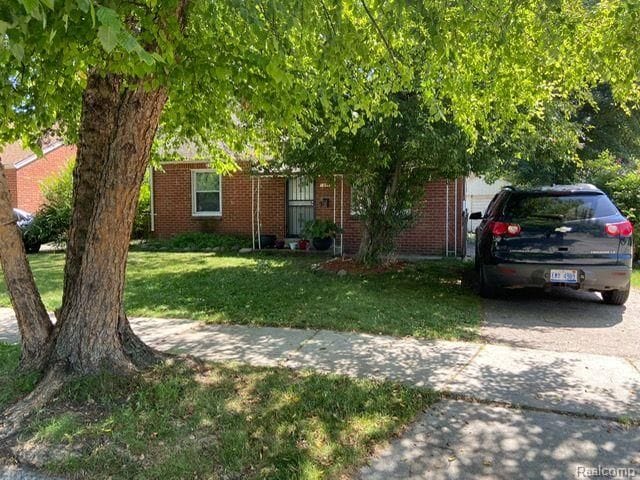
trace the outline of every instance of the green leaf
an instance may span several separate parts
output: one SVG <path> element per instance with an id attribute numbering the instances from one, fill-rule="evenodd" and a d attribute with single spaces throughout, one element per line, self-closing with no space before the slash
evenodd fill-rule
<path id="1" fill-rule="evenodd" d="M 89 10 L 91 6 L 91 1 L 89 0 L 76 0 L 77 2 L 78 7 L 83 13 L 87 13 Z"/>
<path id="2" fill-rule="evenodd" d="M 286 79 L 286 73 L 279 68 L 277 60 L 274 57 L 269 63 L 266 68 L 266 72 L 278 83 L 284 82 Z"/>
<path id="3" fill-rule="evenodd" d="M 0 35 L 4 35 L 5 34 L 7 30 L 7 29 L 12 25 L 7 22 L 0 20 Z"/>
<path id="4" fill-rule="evenodd" d="M 97 18 L 102 25 L 116 27 L 121 30 L 122 24 L 120 18 L 116 11 L 112 9 L 105 7 L 99 7 L 97 11 Z"/>
<path id="5" fill-rule="evenodd" d="M 40 20 L 42 17 L 40 11 L 40 4 L 39 0 L 21 0 L 20 2 L 24 7 L 28 15 L 36 19 Z"/>
<path id="6" fill-rule="evenodd" d="M 42 3 L 51 10 L 55 9 L 54 8 L 54 4 L 55 0 L 41 0 Z"/>
<path id="7" fill-rule="evenodd" d="M 148 65 L 153 65 L 155 62 L 154 58 L 150 53 L 143 49 L 141 49 L 138 53 L 139 58 L 145 63 Z"/>
<path id="8" fill-rule="evenodd" d="M 115 30 L 111 27 L 103 25 L 98 28 L 97 36 L 106 52 L 109 53 L 115 48 L 118 42 L 118 35 L 119 31 L 117 29 Z"/>
<path id="9" fill-rule="evenodd" d="M 21 63 L 24 57 L 24 48 L 21 44 L 17 43 L 11 43 L 9 47 L 10 50 L 14 57 Z"/>

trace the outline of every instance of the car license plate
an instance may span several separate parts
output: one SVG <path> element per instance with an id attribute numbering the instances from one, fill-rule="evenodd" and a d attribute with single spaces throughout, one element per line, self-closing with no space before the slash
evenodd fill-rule
<path id="1" fill-rule="evenodd" d="M 550 281 L 554 283 L 577 283 L 578 279 L 577 270 L 552 269 L 550 272 Z"/>

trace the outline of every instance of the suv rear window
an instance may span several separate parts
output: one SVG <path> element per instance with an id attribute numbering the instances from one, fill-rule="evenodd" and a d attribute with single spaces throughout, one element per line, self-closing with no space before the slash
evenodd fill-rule
<path id="1" fill-rule="evenodd" d="M 510 196 L 505 206 L 504 213 L 506 219 L 513 221 L 529 218 L 542 218 L 557 219 L 563 221 L 583 220 L 610 216 L 619 214 L 617 209 L 605 194 L 558 194 L 536 193 L 515 193 Z"/>

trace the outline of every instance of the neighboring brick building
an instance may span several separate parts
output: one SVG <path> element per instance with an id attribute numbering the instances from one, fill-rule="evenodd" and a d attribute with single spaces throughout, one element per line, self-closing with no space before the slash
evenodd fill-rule
<path id="1" fill-rule="evenodd" d="M 245 169 L 230 175 L 221 176 L 209 169 L 206 163 L 185 161 L 163 164 L 163 171 L 154 171 L 152 177 L 152 230 L 155 237 L 166 238 L 185 232 L 205 232 L 250 235 L 257 230 L 257 218 L 260 219 L 260 233 L 274 235 L 279 239 L 294 237 L 298 234 L 305 220 L 313 218 L 332 219 L 344 228 L 343 241 L 345 254 L 356 252 L 360 239 L 361 223 L 351 210 L 351 193 L 349 185 L 338 176 L 331 180 L 317 179 L 312 182 L 306 182 L 298 177 L 288 178 L 280 176 L 252 175 Z M 439 181 L 425 185 L 425 195 L 416 211 L 417 220 L 414 226 L 396 238 L 396 253 L 427 255 L 463 255 L 465 242 L 464 213 L 464 178 L 453 181 Z"/>
<path id="2" fill-rule="evenodd" d="M 44 201 L 40 187 L 41 182 L 47 178 L 60 172 L 76 154 L 76 147 L 67 145 L 57 140 L 43 145 L 43 156 L 39 157 L 31 151 L 22 148 L 20 142 L 16 142 L 3 147 L 0 152 L 0 158 L 5 169 L 5 174 L 7 178 L 13 207 L 21 209 L 34 214 L 42 205 Z"/>

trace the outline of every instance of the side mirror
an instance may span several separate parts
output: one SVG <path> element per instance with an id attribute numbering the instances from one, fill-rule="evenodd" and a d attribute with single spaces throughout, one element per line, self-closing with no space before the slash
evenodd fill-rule
<path id="1" fill-rule="evenodd" d="M 474 212 L 469 215 L 469 219 L 472 220 L 480 220 L 484 217 L 483 216 L 482 212 Z"/>

